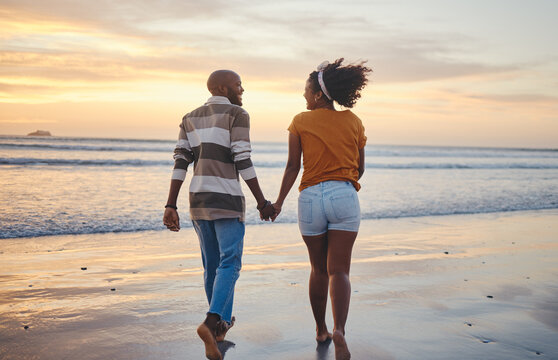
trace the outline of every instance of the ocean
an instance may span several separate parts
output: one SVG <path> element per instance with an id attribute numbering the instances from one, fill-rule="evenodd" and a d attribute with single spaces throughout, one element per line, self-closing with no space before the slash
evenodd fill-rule
<path id="1" fill-rule="evenodd" d="M 175 141 L 55 137 L 0 136 L 0 238 L 34 237 L 52 235 L 163 230 L 162 218 L 173 164 L 172 158 Z M 370 219 L 482 213 L 558 208 L 558 149 L 542 149 L 371 145 L 366 146 L 366 171 L 361 181 L 362 188 L 359 195 L 363 219 Z M 287 156 L 287 143 L 256 142 L 253 146 L 252 158 L 264 193 L 272 202 L 277 196 Z M 276 221 L 284 223 L 296 223 L 298 180 L 285 202 L 282 213 Z M 247 224 L 261 224 L 252 195 L 243 182 L 243 187 L 247 202 Z M 192 227 L 188 214 L 187 187 L 185 183 L 178 204 L 182 228 Z"/>

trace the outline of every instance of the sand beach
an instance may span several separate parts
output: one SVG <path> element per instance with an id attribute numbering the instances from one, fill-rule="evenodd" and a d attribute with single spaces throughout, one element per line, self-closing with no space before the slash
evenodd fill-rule
<path id="1" fill-rule="evenodd" d="M 351 276 L 353 290 L 347 329 L 347 340 L 354 359 L 558 359 L 558 210 L 373 220 L 364 220 L 354 249 Z M 197 239 L 191 227 L 176 233 L 161 231 L 73 235 L 7 239 L 0 240 L 0 359 L 204 359 L 204 349 L 194 330 L 203 319 L 206 307 Z M 220 345 L 226 359 L 334 359 L 333 345 L 317 347 L 314 337 L 314 324 L 307 296 L 308 261 L 296 224 L 267 224 L 247 226 L 243 268 L 237 286 L 234 313 L 238 322 Z"/>

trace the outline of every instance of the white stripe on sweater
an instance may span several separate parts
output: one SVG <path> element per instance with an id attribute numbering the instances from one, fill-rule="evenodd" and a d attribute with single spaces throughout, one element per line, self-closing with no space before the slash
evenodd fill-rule
<path id="1" fill-rule="evenodd" d="M 183 169 L 173 169 L 171 180 L 179 180 L 183 181 L 185 180 L 187 171 Z"/>
<path id="2" fill-rule="evenodd" d="M 250 142 L 244 141 L 235 141 L 231 143 L 231 148 L 233 155 L 233 159 L 235 162 L 250 158 L 251 148 Z"/>
<path id="3" fill-rule="evenodd" d="M 203 192 L 226 193 L 235 196 L 243 196 L 240 184 L 237 179 L 227 179 L 214 176 L 204 176 L 194 175 L 192 178 L 189 191 L 194 193 Z"/>
<path id="4" fill-rule="evenodd" d="M 249 180 L 256 177 L 257 176 L 256 173 L 255 168 L 252 166 L 248 168 L 243 170 L 239 170 L 239 173 L 243 179 L 244 181 Z"/>
<path id="5" fill-rule="evenodd" d="M 212 143 L 220 145 L 226 147 L 230 147 L 230 132 L 227 130 L 215 127 L 211 128 L 199 129 L 187 133 L 188 138 L 192 147 L 200 146 L 201 143 Z"/>

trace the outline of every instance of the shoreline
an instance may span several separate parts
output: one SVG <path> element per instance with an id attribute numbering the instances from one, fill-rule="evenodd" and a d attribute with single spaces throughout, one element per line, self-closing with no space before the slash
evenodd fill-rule
<path id="1" fill-rule="evenodd" d="M 355 245 L 351 270 L 352 292 L 351 307 L 347 324 L 347 341 L 354 359 L 534 359 L 558 357 L 558 345 L 554 340 L 558 333 L 558 281 L 558 209 L 545 210 L 364 220 Z M 203 347 L 194 330 L 203 319 L 207 307 L 201 278 L 202 271 L 196 235 L 192 229 L 184 228 L 178 233 L 162 231 L 44 236 L 0 239 L 1 280 L 0 313 L 0 359 L 49 359 L 72 358 L 95 359 L 203 359 Z M 247 225 L 242 271 L 236 287 L 234 313 L 238 321 L 227 337 L 225 359 L 333 359 L 333 345 L 317 349 L 314 339 L 314 324 L 307 296 L 308 263 L 306 251 L 296 224 Z M 331 313 L 328 307 L 327 323 L 332 328 Z"/>
<path id="2" fill-rule="evenodd" d="M 558 208 L 542 208 L 538 209 L 525 209 L 501 211 L 499 210 L 484 212 L 468 212 L 445 214 L 411 215 L 407 215 L 395 217 L 384 217 L 362 218 L 361 221 L 373 221 L 406 220 L 418 219 L 434 217 L 472 216 L 493 215 L 498 215 L 505 216 L 506 214 L 539 212 L 552 211 L 558 211 Z M 12 237 L 0 238 L 0 242 L 6 240 L 29 239 L 71 236 L 71 237 L 80 236 L 90 236 L 110 234 L 118 235 L 121 234 L 129 234 L 157 232 L 167 232 L 167 228 L 161 229 L 142 229 L 136 230 L 108 231 L 96 232 L 74 233 L 48 234 L 30 236 Z M 264 226 L 268 226 L 269 224 L 263 221 L 246 224 L 246 227 Z M 181 225 L 181 230 L 194 229 L 189 219 L 184 227 L 182 222 Z M 275 225 L 291 225 L 298 226 L 297 223 L 289 222 L 276 222 Z"/>

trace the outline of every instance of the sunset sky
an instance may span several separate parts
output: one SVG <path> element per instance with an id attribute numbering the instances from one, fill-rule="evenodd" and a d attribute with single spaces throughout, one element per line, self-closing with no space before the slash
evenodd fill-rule
<path id="1" fill-rule="evenodd" d="M 542 147 L 558 148 L 558 0 L 526 0 L 456 1 L 443 0 L 361 1 L 319 1 L 167 0 L 163 1 L 129 0 L 110 1 L 52 0 L 0 0 L 0 134 L 24 134 L 39 129 L 49 130 L 55 135 L 64 136 L 175 139 L 182 114 L 204 103 L 209 95 L 204 84 L 210 72 L 222 68 L 235 69 L 241 76 L 245 88 L 244 105 L 252 117 L 252 141 L 286 141 L 286 128 L 295 114 L 306 109 L 302 91 L 307 75 L 323 61 L 343 57 L 350 61 L 366 60 L 374 71 L 369 84 L 353 111 L 363 120 L 370 144 L 401 144 Z"/>

